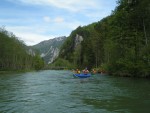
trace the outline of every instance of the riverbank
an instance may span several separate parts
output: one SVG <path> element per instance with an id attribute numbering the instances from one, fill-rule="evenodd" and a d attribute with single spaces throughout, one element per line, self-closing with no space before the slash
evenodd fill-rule
<path id="1" fill-rule="evenodd" d="M 121 77 L 125 77 L 134 78 L 145 78 L 150 79 L 150 75 L 148 74 L 143 75 L 138 73 L 137 74 L 133 74 L 125 72 L 117 71 L 119 72 L 109 73 L 107 74 L 109 75 Z"/>
<path id="2" fill-rule="evenodd" d="M 14 71 L 11 70 L 7 71 L 0 71 L 0 74 L 12 74 L 19 73 L 32 72 L 36 70 L 20 70 Z"/>

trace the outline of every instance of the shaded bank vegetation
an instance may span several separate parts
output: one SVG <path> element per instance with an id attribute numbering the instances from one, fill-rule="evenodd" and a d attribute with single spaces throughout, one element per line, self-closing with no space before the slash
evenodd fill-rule
<path id="1" fill-rule="evenodd" d="M 91 68 L 99 68 L 100 70 L 104 70 L 113 75 L 125 76 L 142 77 L 150 77 L 150 20 L 150 0 L 118 0 L 118 5 L 112 13 L 111 15 L 105 18 L 98 22 L 91 24 L 87 26 L 79 27 L 71 33 L 62 47 L 60 53 L 59 58 L 67 60 L 71 63 L 76 67 L 80 67 L 82 68 L 86 67 Z M 75 38 L 77 34 L 83 37 L 83 41 L 76 47 L 74 46 L 76 45 Z"/>
<path id="2" fill-rule="evenodd" d="M 15 71 L 26 70 L 41 69 L 44 65 L 44 63 L 42 59 L 37 55 L 36 54 L 32 54 L 29 52 L 29 48 L 21 41 L 12 33 L 9 32 L 3 28 L 0 28 L 0 71 Z"/>

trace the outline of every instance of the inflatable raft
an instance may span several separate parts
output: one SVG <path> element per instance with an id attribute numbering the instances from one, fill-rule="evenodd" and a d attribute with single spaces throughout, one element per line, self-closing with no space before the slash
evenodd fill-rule
<path id="1" fill-rule="evenodd" d="M 73 74 L 74 77 L 85 78 L 91 77 L 91 74 L 90 73 L 86 74 L 83 73 L 79 74 Z"/>

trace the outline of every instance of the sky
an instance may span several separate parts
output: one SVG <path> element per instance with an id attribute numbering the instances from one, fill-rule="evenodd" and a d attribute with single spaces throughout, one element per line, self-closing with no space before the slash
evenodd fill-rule
<path id="1" fill-rule="evenodd" d="M 71 32 L 79 26 L 83 26 L 99 21 L 103 18 L 111 14 L 112 12 L 115 8 L 117 4 L 116 3 L 117 0 L 1 0 L 0 3 L 0 27 L 5 27 L 5 29 L 11 32 L 12 32 L 21 40 L 27 45 L 34 45 L 44 40 L 48 40 L 56 37 L 63 36 L 69 36 Z"/>

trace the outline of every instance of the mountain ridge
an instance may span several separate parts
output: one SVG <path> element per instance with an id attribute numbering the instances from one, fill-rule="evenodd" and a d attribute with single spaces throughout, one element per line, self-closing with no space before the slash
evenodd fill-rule
<path id="1" fill-rule="evenodd" d="M 35 45 L 31 46 L 31 48 L 38 50 L 39 53 L 42 58 L 44 59 L 45 63 L 46 63 L 48 64 L 53 62 L 57 57 L 58 56 L 61 45 L 62 45 L 66 38 L 66 36 L 59 36 L 61 37 L 56 37 L 52 39 L 46 40 L 43 41 Z"/>

